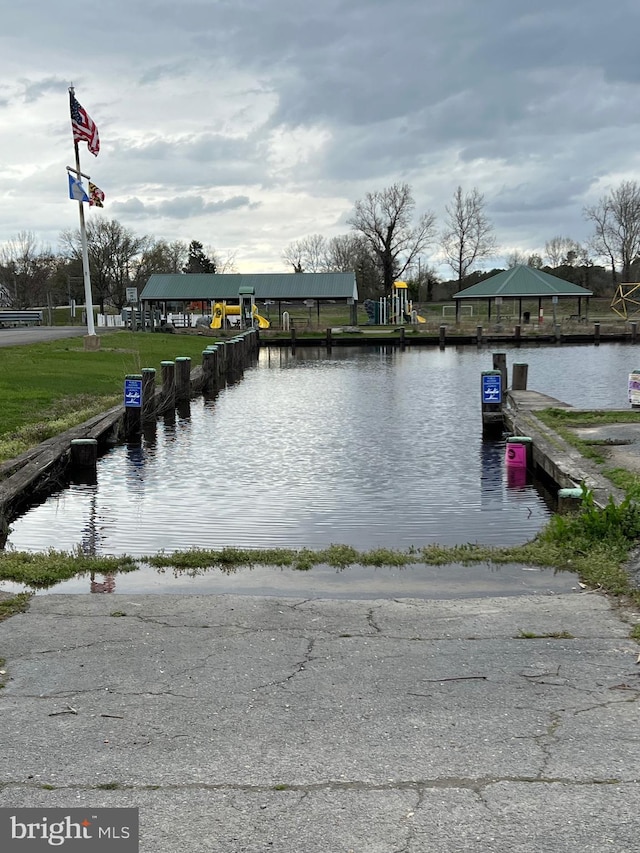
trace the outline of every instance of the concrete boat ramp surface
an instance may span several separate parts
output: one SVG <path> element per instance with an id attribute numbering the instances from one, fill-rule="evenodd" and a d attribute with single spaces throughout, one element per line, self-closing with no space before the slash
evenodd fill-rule
<path id="1" fill-rule="evenodd" d="M 599 593 L 575 592 L 567 594 L 457 600 L 342 600 L 240 596 L 56 595 L 35 597 L 29 610 L 0 624 L 0 649 L 6 660 L 6 685 L 0 693 L 2 728 L 0 807 L 139 807 L 142 852 L 190 851 L 310 853 L 450 853 L 469 850 L 522 853 L 631 853 L 640 849 L 640 666 L 625 614 Z"/>

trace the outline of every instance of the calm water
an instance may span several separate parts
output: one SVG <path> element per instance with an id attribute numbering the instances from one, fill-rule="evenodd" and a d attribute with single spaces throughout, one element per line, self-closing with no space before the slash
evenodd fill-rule
<path id="1" fill-rule="evenodd" d="M 30 550 L 83 548 L 86 552 L 135 555 L 195 547 L 319 547 L 341 542 L 359 548 L 420 546 L 431 542 L 508 544 L 526 541 L 541 527 L 551 511 L 544 495 L 530 482 L 510 482 L 503 465 L 504 443 L 481 440 L 480 371 L 492 369 L 492 351 L 472 348 L 409 351 L 336 349 L 328 356 L 325 351 L 262 351 L 257 366 L 246 371 L 243 380 L 222 390 L 214 401 L 196 400 L 173 423 L 161 421 L 141 445 L 116 447 L 98 462 L 97 485 L 71 485 L 13 522 L 8 547 Z M 627 407 L 627 376 L 638 360 L 630 346 L 507 349 L 508 364 L 529 363 L 529 386 L 578 406 Z"/>

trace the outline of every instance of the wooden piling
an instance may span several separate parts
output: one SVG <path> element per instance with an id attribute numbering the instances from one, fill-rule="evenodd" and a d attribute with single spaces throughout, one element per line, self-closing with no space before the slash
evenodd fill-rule
<path id="1" fill-rule="evenodd" d="M 637 341 L 637 329 L 638 325 L 636 321 L 632 322 L 631 323 L 631 339 L 632 343 L 636 343 Z"/>
<path id="2" fill-rule="evenodd" d="M 444 350 L 446 343 L 446 325 L 440 325 L 439 330 L 439 347 Z"/>
<path id="3" fill-rule="evenodd" d="M 511 386 L 513 390 L 527 390 L 528 374 L 528 364 L 524 363 L 514 363 L 512 370 L 512 384 Z"/>
<path id="4" fill-rule="evenodd" d="M 506 353 L 493 353 L 493 369 L 501 372 L 502 378 L 502 393 L 504 394 L 508 386 L 507 363 L 507 358 Z"/>
<path id="5" fill-rule="evenodd" d="M 560 488 L 557 494 L 558 508 L 558 513 L 564 513 L 576 511 L 579 507 L 581 503 L 583 494 L 582 489 L 577 487 L 575 488 Z"/>
<path id="6" fill-rule="evenodd" d="M 142 423 L 147 424 L 151 422 L 155 422 L 156 417 L 155 384 L 156 370 L 152 368 L 142 368 Z"/>
<path id="7" fill-rule="evenodd" d="M 500 434 L 504 427 L 503 405 L 504 393 L 503 377 L 500 369 L 481 373 L 481 396 L 482 430 L 484 436 Z"/>
<path id="8" fill-rule="evenodd" d="M 332 349 L 332 331 L 330 327 L 329 326 L 326 330 L 326 348 L 329 353 Z"/>
<path id="9" fill-rule="evenodd" d="M 203 391 L 210 392 L 215 389 L 217 382 L 216 370 L 217 352 L 217 347 L 213 347 L 205 349 L 202 354 L 203 386 Z"/>
<path id="10" fill-rule="evenodd" d="M 178 357 L 175 361 L 175 397 L 177 401 L 189 400 L 191 395 L 190 381 L 191 361 L 191 357 Z"/>
<path id="11" fill-rule="evenodd" d="M 594 326 L 594 341 L 595 345 L 600 343 L 600 323 L 595 321 Z"/>
<path id="12" fill-rule="evenodd" d="M 126 392 L 125 395 L 124 435 L 127 441 L 134 440 L 141 434 L 142 428 L 142 403 L 141 394 L 138 402 L 134 403 L 128 402 Z M 129 381 L 142 383 L 142 376 L 138 374 L 136 375 L 127 375 L 125 378 L 125 390 Z"/>
<path id="13" fill-rule="evenodd" d="M 401 350 L 404 350 L 406 346 L 405 331 L 405 327 L 403 326 L 401 327 L 400 328 L 400 346 Z"/>
<path id="14" fill-rule="evenodd" d="M 87 438 L 71 440 L 71 463 L 72 467 L 96 469 L 98 450 L 98 443 L 97 439 Z"/>
<path id="15" fill-rule="evenodd" d="M 175 407 L 175 362 L 171 361 L 161 361 L 162 396 L 159 410 L 163 412 L 171 410 Z"/>
<path id="16" fill-rule="evenodd" d="M 478 325 L 476 331 L 476 342 L 478 345 L 482 344 L 483 336 L 483 329 L 482 325 Z"/>

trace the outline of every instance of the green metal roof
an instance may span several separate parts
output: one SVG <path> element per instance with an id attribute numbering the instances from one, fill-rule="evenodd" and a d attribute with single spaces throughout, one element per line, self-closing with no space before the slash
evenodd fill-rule
<path id="1" fill-rule="evenodd" d="M 237 300 L 241 289 L 253 288 L 256 300 L 341 299 L 358 298 L 355 273 L 299 273 L 277 274 L 154 274 L 150 276 L 140 296 L 141 301 L 160 301 Z"/>
<path id="2" fill-rule="evenodd" d="M 591 291 L 557 277 L 528 266 L 520 265 L 495 275 L 479 283 L 454 294 L 453 299 L 509 297 L 516 298 L 573 297 L 588 297 L 592 295 Z"/>

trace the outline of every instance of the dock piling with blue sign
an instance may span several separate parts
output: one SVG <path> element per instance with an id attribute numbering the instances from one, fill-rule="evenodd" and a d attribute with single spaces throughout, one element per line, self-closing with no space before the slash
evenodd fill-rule
<path id="1" fill-rule="evenodd" d="M 126 375 L 124 382 L 124 404 L 125 408 L 124 429 L 125 436 L 128 440 L 140 435 L 142 420 L 143 384 L 142 375 Z"/>
<path id="2" fill-rule="evenodd" d="M 503 375 L 500 370 L 484 371 L 481 375 L 481 399 L 483 435 L 503 432 Z"/>

